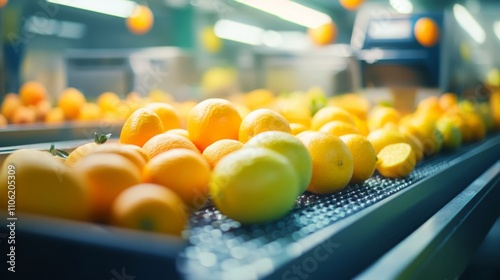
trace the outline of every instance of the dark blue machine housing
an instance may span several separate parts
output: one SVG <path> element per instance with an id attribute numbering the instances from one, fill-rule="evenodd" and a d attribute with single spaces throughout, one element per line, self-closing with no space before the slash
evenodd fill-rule
<path id="1" fill-rule="evenodd" d="M 440 86 L 441 55 L 443 38 L 444 12 L 429 12 L 404 15 L 396 15 L 392 14 L 381 17 L 369 18 L 364 26 L 357 26 L 359 31 L 363 30 L 364 35 L 361 47 L 358 52 L 358 58 L 360 62 L 362 85 L 364 87 L 422 87 L 435 88 Z M 414 33 L 414 25 L 422 17 L 427 17 L 435 21 L 440 30 L 440 37 L 438 43 L 431 47 L 425 47 L 416 40 Z"/>

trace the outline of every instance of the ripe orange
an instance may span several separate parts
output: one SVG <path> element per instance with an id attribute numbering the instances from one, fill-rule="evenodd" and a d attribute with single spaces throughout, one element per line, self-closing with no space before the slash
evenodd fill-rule
<path id="1" fill-rule="evenodd" d="M 321 132 L 325 132 L 335 136 L 340 136 L 348 134 L 359 134 L 359 130 L 352 124 L 340 121 L 331 121 L 322 126 L 319 130 Z"/>
<path id="2" fill-rule="evenodd" d="M 188 222 L 188 218 L 182 199 L 174 192 L 160 185 L 142 183 L 131 187 L 120 193 L 113 202 L 111 213 L 112 213 L 111 223 L 116 226 L 153 232 L 175 235 L 180 236 Z"/>
<path id="3" fill-rule="evenodd" d="M 66 159 L 66 163 L 69 167 L 73 167 L 83 158 L 90 154 L 91 152 L 98 144 L 94 142 L 90 142 L 92 143 L 87 143 L 79 146 L 70 153 Z"/>
<path id="4" fill-rule="evenodd" d="M 368 140 L 366 137 L 358 134 L 348 134 L 339 137 L 344 142 L 351 153 L 353 157 L 354 166 L 353 169 L 353 174 L 350 183 L 361 183 L 370 178 L 374 173 L 377 160 L 377 154 L 376 154 L 372 144 Z"/>
<path id="5" fill-rule="evenodd" d="M 290 123 L 291 134 L 296 135 L 297 135 L 302 132 L 308 130 L 308 128 L 304 125 L 300 123 Z"/>
<path id="6" fill-rule="evenodd" d="M 126 158 L 118 154 L 110 153 L 92 153 L 85 157 L 75 166 L 74 174 L 82 174 L 85 183 L 88 187 L 90 191 L 94 215 L 95 219 L 99 221 L 108 221 L 112 203 L 118 195 L 124 190 L 132 186 L 140 183 L 141 179 L 141 173 L 133 162 Z"/>
<path id="7" fill-rule="evenodd" d="M 129 31 L 134 34 L 138 35 L 142 35 L 147 33 L 152 28 L 154 21 L 153 12 L 146 6 L 142 5 L 138 5 L 127 19 L 126 21 L 126 25 Z"/>
<path id="8" fill-rule="evenodd" d="M 160 154 L 169 150 L 182 148 L 191 150 L 197 152 L 199 152 L 195 145 L 191 141 L 185 137 L 176 134 L 170 133 L 162 133 L 157 135 L 156 135 L 149 139 L 142 147 L 145 152 L 151 159 Z"/>
<path id="9" fill-rule="evenodd" d="M 435 45 L 439 41 L 440 33 L 439 28 L 434 20 L 427 18 L 421 18 L 415 23 L 414 30 L 414 34 L 417 41 L 423 46 L 427 47 L 431 47 Z"/>
<path id="10" fill-rule="evenodd" d="M 97 103 L 99 106 L 102 112 L 111 112 L 115 111 L 117 106 L 119 105 L 121 101 L 120 97 L 116 94 L 112 92 L 102 92 L 97 99 Z"/>
<path id="11" fill-rule="evenodd" d="M 353 157 L 346 144 L 338 137 L 322 132 L 302 133 L 299 138 L 304 144 L 308 150 L 311 156 L 313 164 L 312 178 L 307 190 L 317 194 L 326 194 L 336 192 L 345 188 L 351 180 L 354 168 L 354 162 Z"/>
<path id="12" fill-rule="evenodd" d="M 143 182 L 159 184 L 172 190 L 178 194 L 183 200 L 186 205 L 192 209 L 197 209 L 205 203 L 207 197 L 209 176 L 210 176 L 210 166 L 207 161 L 203 158 L 199 152 L 195 152 L 187 149 L 173 149 L 160 154 L 150 160 L 145 166 L 142 174 Z"/>
<path id="13" fill-rule="evenodd" d="M 47 97 L 47 91 L 45 87 L 40 82 L 34 81 L 28 81 L 22 85 L 19 91 L 19 95 L 22 101 L 25 105 L 35 105 L 39 102 L 46 99 Z"/>
<path id="14" fill-rule="evenodd" d="M 313 116 L 311 123 L 311 130 L 319 130 L 322 126 L 331 121 L 341 121 L 349 123 L 354 125 L 354 121 L 351 115 L 347 110 L 337 107 L 328 106 L 321 109 Z"/>
<path id="15" fill-rule="evenodd" d="M 25 124 L 34 123 L 36 120 L 36 113 L 35 109 L 30 107 L 24 106 L 19 106 L 14 112 L 11 119 L 12 124 Z"/>
<path id="16" fill-rule="evenodd" d="M 358 9 L 360 5 L 365 1 L 363 0 L 339 0 L 340 5 L 346 9 L 352 11 Z"/>
<path id="17" fill-rule="evenodd" d="M 117 154 L 126 158 L 132 162 L 137 168 L 141 172 L 147 162 L 145 158 L 139 151 L 131 147 L 138 147 L 134 145 L 115 143 L 105 143 L 103 144 L 97 145 L 92 149 L 90 150 L 90 154 L 99 153 L 108 153 Z"/>
<path id="18" fill-rule="evenodd" d="M 398 130 L 383 128 L 372 131 L 367 137 L 367 138 L 373 146 L 375 150 L 375 153 L 378 154 L 382 148 L 390 144 L 399 143 L 404 143 L 405 139 L 401 133 Z"/>
<path id="19" fill-rule="evenodd" d="M 210 165 L 212 170 L 218 162 L 225 156 L 237 150 L 241 149 L 244 145 L 240 141 L 229 139 L 223 139 L 213 143 L 209 146 L 203 151 L 202 155 L 207 161 Z"/>
<path id="20" fill-rule="evenodd" d="M 151 103 L 145 106 L 145 108 L 147 108 L 153 111 L 159 116 L 162 121 L 163 126 L 166 131 L 172 129 L 181 128 L 181 122 L 179 116 L 173 106 L 166 103 L 154 102 L 156 103 Z"/>
<path id="21" fill-rule="evenodd" d="M 268 108 L 273 104 L 275 100 L 275 96 L 274 95 L 270 90 L 264 89 L 255 89 L 243 95 L 243 102 L 246 107 L 252 111 L 257 109 L 264 108 Z"/>
<path id="22" fill-rule="evenodd" d="M 50 153 L 43 151 L 21 149 L 13 152 L 6 158 L 0 171 L 0 208 L 7 209 L 7 200 L 13 194 L 7 192 L 13 188 L 8 186 L 15 184 L 15 207 L 16 213 L 21 212 L 71 219 L 86 220 L 90 219 L 90 199 L 88 187 L 83 183 L 79 173 L 72 172 L 62 163 L 54 158 Z M 8 176 L 15 176 L 15 182 L 13 183 L 12 177 Z"/>
<path id="23" fill-rule="evenodd" d="M 59 107 L 54 107 L 48 112 L 44 119 L 46 123 L 56 124 L 57 123 L 61 123 L 65 121 L 65 118 L 63 110 Z"/>
<path id="24" fill-rule="evenodd" d="M 376 166 L 376 168 L 382 176 L 390 178 L 403 178 L 408 176 L 414 168 L 416 163 L 415 155 L 410 145 L 405 143 L 399 143 L 386 146 L 377 154 L 378 160 Z"/>
<path id="25" fill-rule="evenodd" d="M 1 114 L 0 115 L 0 127 L 4 127 L 8 125 L 8 122 L 6 118 Z"/>
<path id="26" fill-rule="evenodd" d="M 191 140 L 201 152 L 202 151 L 211 144 L 222 139 L 230 139 L 237 140 L 239 128 L 242 121 L 241 117 L 233 104 L 227 100 L 215 98 L 211 98 L 201 102 L 192 108 L 187 120 L 187 129 Z"/>
<path id="27" fill-rule="evenodd" d="M 456 95 L 452 93 L 443 93 L 439 98 L 439 104 L 442 110 L 445 111 L 449 110 L 458 104 L 458 99 Z"/>
<path id="28" fill-rule="evenodd" d="M 177 129 L 171 129 L 166 131 L 165 133 L 170 133 L 179 135 L 184 137 L 188 139 L 190 139 L 189 136 L 189 134 L 187 130 L 185 129 L 179 128 L 175 128 Z"/>
<path id="29" fill-rule="evenodd" d="M 281 131 L 291 133 L 291 130 L 288 122 L 283 116 L 276 112 L 270 109 L 262 108 L 254 111 L 249 114 L 243 119 L 239 128 L 239 141 L 245 143 L 253 137 L 260 133 L 267 131 Z"/>
<path id="30" fill-rule="evenodd" d="M 23 105 L 23 103 L 18 95 L 13 93 L 8 93 L 7 96 L 6 94 L 2 103 L 1 112 L 7 119 L 7 120 L 11 120 L 15 110 Z"/>
<path id="31" fill-rule="evenodd" d="M 76 88 L 68 88 L 63 91 L 59 97 L 58 101 L 58 105 L 63 111 L 67 119 L 72 120 L 77 119 L 80 113 L 81 109 L 86 102 L 85 96 Z"/>
<path id="32" fill-rule="evenodd" d="M 52 107 L 51 102 L 50 104 L 49 100 L 43 100 L 34 105 L 34 107 L 36 115 L 36 120 L 39 121 L 44 121 L 47 114 L 48 114 Z"/>
<path id="33" fill-rule="evenodd" d="M 369 112 L 368 119 L 368 125 L 370 130 L 374 130 L 382 128 L 388 124 L 397 124 L 401 118 L 400 114 L 395 108 L 389 107 L 380 106 L 376 106 Z"/>
<path id="34" fill-rule="evenodd" d="M 125 122 L 122 128 L 120 136 L 120 142 L 126 144 L 133 144 L 141 147 L 150 139 L 154 136 L 163 133 L 164 129 L 161 120 L 158 115 L 151 110 L 145 108 L 141 108 L 133 112 L 128 118 Z"/>
<path id="35" fill-rule="evenodd" d="M 337 37 L 337 29 L 336 25 L 332 22 L 329 22 L 315 28 L 309 28 L 308 31 L 308 35 L 312 42 L 319 46 L 324 46 L 329 44 L 334 43 Z"/>
<path id="36" fill-rule="evenodd" d="M 9 0 L 0 0 L 0 8 L 2 8 L 7 5 L 8 1 Z"/>

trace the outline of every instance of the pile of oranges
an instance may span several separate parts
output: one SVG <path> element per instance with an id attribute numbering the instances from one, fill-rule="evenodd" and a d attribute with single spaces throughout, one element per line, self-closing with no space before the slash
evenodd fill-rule
<path id="1" fill-rule="evenodd" d="M 349 184 L 361 184 L 376 172 L 387 178 L 403 178 L 409 175 L 419 161 L 445 150 L 453 150 L 466 143 L 482 140 L 490 131 L 500 130 L 500 92 L 492 93 L 489 103 L 458 100 L 455 95 L 448 93 L 422 100 L 413 113 L 404 115 L 391 106 L 373 105 L 360 94 L 349 94 L 328 98 L 317 89 L 278 97 L 267 90 L 262 89 L 224 99 L 212 98 L 198 102 L 175 103 L 171 100 L 139 103 L 127 116 L 118 139 L 102 143 L 107 137 L 97 137 L 94 142 L 80 146 L 64 158 L 47 152 L 19 150 L 11 154 L 4 162 L 0 175 L 0 191 L 7 193 L 7 165 L 14 165 L 19 171 L 17 182 L 18 211 L 110 224 L 122 227 L 179 235 L 186 229 L 189 214 L 203 207 L 209 198 L 222 213 L 235 220 L 245 224 L 268 222 L 281 218 L 293 208 L 297 197 L 306 191 L 317 194 L 329 194 L 342 190 Z M 79 117 L 68 104 L 73 104 L 80 96 L 75 90 L 68 91 L 69 101 L 59 98 L 59 106 L 66 117 Z M 117 107 L 109 104 L 123 101 L 108 93 L 100 96 L 97 105 L 103 112 Z M 23 101 L 35 104 L 44 100 L 42 96 Z M 34 199 L 33 192 L 39 193 L 41 198 Z M 6 208 L 6 200 L 2 199 L 0 206 Z M 32 161 L 34 154 L 38 160 Z"/>

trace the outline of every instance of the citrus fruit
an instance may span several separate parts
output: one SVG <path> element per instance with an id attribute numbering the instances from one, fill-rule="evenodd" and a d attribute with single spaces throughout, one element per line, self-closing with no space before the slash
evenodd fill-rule
<path id="1" fill-rule="evenodd" d="M 92 153 L 81 159 L 74 168 L 74 172 L 83 176 L 85 184 L 89 187 L 93 209 L 94 218 L 99 221 L 108 221 L 110 212 L 111 205 L 120 192 L 132 186 L 140 183 L 141 179 L 141 173 L 133 162 L 125 157 L 115 153 Z"/>
<path id="2" fill-rule="evenodd" d="M 154 102 L 156 103 L 151 103 L 145 106 L 145 108 L 147 108 L 151 110 L 157 114 L 160 118 L 162 122 L 163 126 L 166 131 L 172 129 L 181 128 L 181 122 L 179 117 L 176 111 L 173 106 L 166 103 Z"/>
<path id="3" fill-rule="evenodd" d="M 19 106 L 14 112 L 11 118 L 11 123 L 14 124 L 25 124 L 34 123 L 36 120 L 36 112 L 34 108 L 25 106 Z"/>
<path id="4" fill-rule="evenodd" d="M 108 140 L 110 135 L 103 135 L 99 137 L 95 132 L 93 142 L 87 143 L 79 146 L 75 149 L 67 156 L 66 161 L 65 161 L 68 166 L 73 167 L 83 158 L 90 154 L 93 149 L 99 144 L 103 144 L 104 143 Z"/>
<path id="5" fill-rule="evenodd" d="M 466 122 L 471 131 L 471 140 L 474 141 L 478 141 L 484 138 L 486 134 L 486 128 L 482 118 L 475 112 L 471 112 L 473 113 L 467 113 L 464 119 L 465 119 Z"/>
<path id="6" fill-rule="evenodd" d="M 314 44 L 321 46 L 330 45 L 328 44 L 334 43 L 337 37 L 337 29 L 336 25 L 332 22 L 330 22 L 321 25 L 317 27 L 308 29 L 308 35 Z"/>
<path id="7" fill-rule="evenodd" d="M 253 137 L 263 132 L 268 131 L 282 131 L 290 133 L 291 132 L 289 124 L 287 120 L 282 116 L 278 113 L 270 109 L 262 108 L 253 111 L 244 118 L 241 123 L 239 130 L 239 141 L 245 143 Z"/>
<path id="8" fill-rule="evenodd" d="M 85 96 L 76 88 L 66 88 L 60 95 L 58 99 L 58 106 L 62 109 L 64 113 L 66 118 L 72 120 L 76 119 L 79 116 L 81 108 L 83 107 L 86 102 Z"/>
<path id="9" fill-rule="evenodd" d="M 365 97 L 360 94 L 356 93 L 348 93 L 346 94 L 338 95 L 331 97 L 328 101 L 328 106 L 339 107 L 344 109 L 351 113 L 352 116 L 364 121 L 367 119 L 367 114 L 369 113 L 371 105 L 369 100 Z"/>
<path id="10" fill-rule="evenodd" d="M 246 107 L 252 111 L 258 109 L 265 108 L 269 108 L 275 101 L 275 97 L 273 93 L 269 90 L 265 89 L 255 89 L 243 95 L 243 102 Z"/>
<path id="11" fill-rule="evenodd" d="M 8 122 L 6 118 L 1 114 L 0 115 L 0 127 L 4 127 L 8 125 Z"/>
<path id="12" fill-rule="evenodd" d="M 182 136 L 188 139 L 190 139 L 189 136 L 189 134 L 187 130 L 185 129 L 179 128 L 175 128 L 177 129 L 171 129 L 166 131 L 165 133 L 170 133 Z"/>
<path id="13" fill-rule="evenodd" d="M 352 124 L 341 121 L 331 121 L 322 126 L 318 131 L 328 133 L 335 136 L 341 136 L 347 134 L 359 134 L 359 130 Z"/>
<path id="14" fill-rule="evenodd" d="M 210 165 L 212 170 L 218 162 L 225 156 L 237 150 L 241 149 L 244 145 L 240 141 L 229 139 L 223 139 L 213 143 L 209 146 L 203 151 L 202 155 L 207 161 Z"/>
<path id="15" fill-rule="evenodd" d="M 65 121 L 65 118 L 63 110 L 59 107 L 55 107 L 50 110 L 49 111 L 45 117 L 44 121 L 47 123 L 55 124 L 57 123 L 61 123 Z"/>
<path id="16" fill-rule="evenodd" d="M 298 175 L 299 179 L 299 190 L 298 195 L 302 194 L 307 188 L 311 180 L 312 174 L 312 160 L 308 150 L 300 140 L 294 136 L 292 134 L 280 131 L 266 131 L 252 138 L 245 144 L 245 148 L 265 148 L 273 150 L 284 156 L 288 159 Z"/>
<path id="17" fill-rule="evenodd" d="M 132 162 L 137 168 L 141 172 L 147 161 L 141 153 L 141 152 L 131 147 L 135 145 L 122 144 L 118 143 L 104 143 L 106 144 L 97 145 L 90 150 L 90 154 L 99 153 L 108 153 L 117 154 L 126 158 Z"/>
<path id="18" fill-rule="evenodd" d="M 77 119 L 81 121 L 95 121 L 100 120 L 101 116 L 101 110 L 99 106 L 97 104 L 93 103 L 84 103 L 80 109 L 80 112 Z"/>
<path id="19" fill-rule="evenodd" d="M 290 126 L 291 134 L 296 135 L 304 131 L 308 130 L 308 128 L 304 125 L 300 123 L 291 123 L 289 124 Z"/>
<path id="20" fill-rule="evenodd" d="M 410 145 L 412 148 L 415 154 L 416 160 L 418 162 L 423 159 L 424 153 L 424 148 L 422 143 L 418 137 L 413 134 L 410 130 L 400 126 L 399 131 L 405 140 L 404 142 Z"/>
<path id="21" fill-rule="evenodd" d="M 370 130 L 367 121 L 364 120 L 360 118 L 355 115 L 352 115 L 354 122 L 355 125 L 361 135 L 366 136 L 370 133 Z"/>
<path id="22" fill-rule="evenodd" d="M 111 206 L 111 224 L 121 227 L 146 231 L 180 236 L 188 221 L 187 214 L 184 209 L 184 205 L 182 199 L 174 192 L 160 185 L 142 183 L 131 187 L 125 190 L 118 195 Z"/>
<path id="23" fill-rule="evenodd" d="M 39 121 L 44 121 L 46 116 L 50 111 L 52 108 L 52 106 L 49 100 L 43 100 L 34 105 L 36 116 L 36 120 Z"/>
<path id="24" fill-rule="evenodd" d="M 439 41 L 440 33 L 439 28 L 435 21 L 429 18 L 425 17 L 417 20 L 414 27 L 414 34 L 416 39 L 422 46 L 427 47 L 431 47 L 435 45 Z"/>
<path id="25" fill-rule="evenodd" d="M 203 48 L 203 49 L 209 53 L 218 53 L 221 49 L 223 44 L 221 38 L 220 38 L 215 34 L 214 29 L 213 27 L 204 27 L 201 32 L 200 37 L 200 41 Z"/>
<path id="26" fill-rule="evenodd" d="M 327 194 L 339 191 L 345 188 L 348 184 L 352 177 L 354 166 L 353 157 L 346 144 L 338 137 L 322 132 L 311 132 L 302 134 L 299 138 L 304 144 L 308 150 L 311 156 L 313 165 L 312 178 L 307 190 L 317 194 Z"/>
<path id="27" fill-rule="evenodd" d="M 363 0 L 339 0 L 340 5 L 346 9 L 352 11 L 358 9 L 360 5 L 365 1 Z"/>
<path id="28" fill-rule="evenodd" d="M 379 173 L 383 176 L 389 178 L 404 178 L 408 176 L 414 168 L 416 163 L 415 155 L 410 145 L 406 143 L 398 143 L 396 144 L 391 144 L 384 147 L 377 155 L 378 159 L 376 164 L 376 168 Z"/>
<path id="29" fill-rule="evenodd" d="M 313 117 L 311 123 L 311 130 L 319 130 L 322 126 L 331 121 L 341 121 L 349 123 L 354 125 L 354 120 L 349 112 L 339 107 L 334 107 L 328 106 L 330 107 L 325 107 L 319 110 Z"/>
<path id="30" fill-rule="evenodd" d="M 496 130 L 500 130 L 500 91 L 496 91 L 491 93 L 489 102 L 491 114 L 493 118 L 493 126 Z"/>
<path id="31" fill-rule="evenodd" d="M 143 5 L 137 5 L 130 16 L 126 20 L 126 26 L 130 32 L 136 35 L 142 35 L 148 33 L 152 27 L 154 22 L 154 17 L 152 11 L 147 6 Z"/>
<path id="32" fill-rule="evenodd" d="M 97 99 L 97 103 L 100 108 L 102 112 L 108 112 L 115 111 L 117 106 L 121 101 L 120 97 L 116 94 L 112 92 L 102 92 Z"/>
<path id="33" fill-rule="evenodd" d="M 210 166 L 200 153 L 186 149 L 173 149 L 162 153 L 151 159 L 144 168 L 142 176 L 144 182 L 158 184 L 168 188 L 177 193 L 189 208 L 196 209 L 202 206 L 206 201 L 208 189 L 208 182 L 210 174 Z"/>
<path id="34" fill-rule="evenodd" d="M 197 152 L 199 152 L 195 145 L 188 139 L 183 136 L 171 133 L 163 133 L 156 135 L 149 139 L 142 147 L 143 149 L 150 158 L 153 158 L 158 155 L 166 151 L 174 149 L 181 148 L 188 149 Z"/>
<path id="35" fill-rule="evenodd" d="M 436 124 L 436 128 L 440 131 L 443 136 L 443 146 L 445 149 L 452 150 L 456 149 L 460 147 L 462 143 L 462 135 L 460 129 L 455 124 L 451 118 L 443 117 L 438 120 Z"/>
<path id="36" fill-rule="evenodd" d="M 15 110 L 23 105 L 23 103 L 18 95 L 13 93 L 8 93 L 4 98 L 2 104 L 1 110 L 1 114 L 5 116 L 7 120 L 11 120 Z"/>
<path id="37" fill-rule="evenodd" d="M 140 108 L 132 113 L 127 119 L 124 124 L 121 131 L 120 138 L 120 142 L 126 144 L 133 144 L 141 147 L 150 139 L 154 136 L 164 132 L 164 130 L 162 122 L 158 115 L 151 110 L 144 108 Z"/>
<path id="38" fill-rule="evenodd" d="M 20 98 L 24 104 L 25 105 L 35 105 L 39 102 L 46 99 L 47 97 L 47 91 L 45 87 L 40 82 L 34 81 L 29 81 L 25 83 L 24 83 L 19 90 L 19 94 Z"/>
<path id="39" fill-rule="evenodd" d="M 429 156 L 436 154 L 441 150 L 443 142 L 442 136 L 440 132 L 436 128 L 435 124 L 437 119 L 430 115 L 422 115 L 412 118 L 407 125 L 410 129 L 414 130 L 418 133 L 415 134 L 421 142 L 424 148 L 424 155 Z"/>
<path id="40" fill-rule="evenodd" d="M 71 172 L 65 165 L 54 158 L 50 153 L 41 151 L 33 150 L 21 149 L 15 151 L 5 158 L 0 174 L 0 194 L 1 192 L 0 204 L 1 208 L 7 209 L 8 200 L 12 193 L 8 193 L 9 190 L 15 190 L 15 210 L 19 212 L 23 212 L 69 219 L 86 220 L 90 219 L 90 201 L 89 190 L 83 182 L 78 173 Z"/>
<path id="41" fill-rule="evenodd" d="M 0 0 L 0 8 L 2 8 L 8 4 L 8 0 Z"/>
<path id="42" fill-rule="evenodd" d="M 443 93 L 439 98 L 439 105 L 443 111 L 446 111 L 452 108 L 458 104 L 458 99 L 456 95 L 452 93 Z"/>
<path id="43" fill-rule="evenodd" d="M 358 134 L 348 134 L 339 137 L 344 142 L 351 153 L 353 158 L 353 173 L 351 178 L 350 183 L 362 183 L 373 175 L 375 168 L 377 160 L 377 156 L 373 147 L 366 137 Z"/>
<path id="44" fill-rule="evenodd" d="M 369 113 L 368 118 L 368 125 L 370 130 L 374 130 L 385 127 L 388 124 L 398 124 L 401 117 L 399 112 L 395 108 L 382 106 L 378 106 L 373 108 Z"/>
<path id="45" fill-rule="evenodd" d="M 201 152 L 202 151 L 211 144 L 222 139 L 229 139 L 238 140 L 238 133 L 241 122 L 241 117 L 233 104 L 227 100 L 215 98 L 211 98 L 203 101 L 193 107 L 188 117 L 187 124 L 187 129 L 191 140 Z"/>
<path id="46" fill-rule="evenodd" d="M 210 178 L 209 189 L 213 202 L 222 213 L 230 218 L 245 224 L 262 223 L 276 220 L 287 214 L 295 204 L 296 199 L 299 192 L 299 178 L 291 164 L 286 157 L 272 150 L 263 148 L 249 148 L 236 151 L 223 158 L 215 167 Z"/>
<path id="47" fill-rule="evenodd" d="M 398 130 L 385 128 L 380 128 L 382 129 L 377 129 L 373 131 L 371 131 L 367 138 L 371 143 L 375 149 L 375 153 L 378 154 L 382 148 L 390 144 L 406 142 L 403 136 Z"/>

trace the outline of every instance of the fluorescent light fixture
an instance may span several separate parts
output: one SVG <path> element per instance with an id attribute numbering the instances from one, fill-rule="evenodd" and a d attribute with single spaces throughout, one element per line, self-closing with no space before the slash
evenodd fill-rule
<path id="1" fill-rule="evenodd" d="M 136 2 L 127 0 L 47 0 L 48 2 L 89 11 L 95 12 L 118 17 L 125 18 L 129 17 L 132 13 L 135 8 L 138 4 Z"/>
<path id="2" fill-rule="evenodd" d="M 45 35 L 55 36 L 63 38 L 75 39 L 79 39 L 83 37 L 85 32 L 86 27 L 84 24 L 75 22 L 60 20 L 50 19 L 45 17 L 31 16 L 26 21 L 24 27 L 26 31 L 36 34 Z"/>
<path id="3" fill-rule="evenodd" d="M 300 25 L 310 28 L 315 28 L 332 21 L 332 20 L 328 15 L 310 8 L 289 0 L 235 0 L 235 1 L 249 6 L 274 15 L 291 22 Z"/>
<path id="4" fill-rule="evenodd" d="M 224 19 L 217 21 L 214 27 L 214 31 L 217 36 L 224 39 L 235 41 L 252 45 L 258 45 L 262 44 L 262 37 L 265 31 L 264 29 L 254 26 L 241 23 L 234 21 Z"/>
<path id="5" fill-rule="evenodd" d="M 408 0 L 389 0 L 390 4 L 398 13 L 405 14 L 409 14 L 413 12 L 413 7 L 412 3 Z"/>
<path id="6" fill-rule="evenodd" d="M 485 42 L 486 36 L 484 29 L 481 26 L 474 18 L 465 7 L 459 4 L 455 4 L 453 7 L 453 12 L 456 19 L 459 24 L 477 43 L 481 44 Z"/>
<path id="7" fill-rule="evenodd" d="M 495 34 L 500 41 L 500 21 L 495 21 L 493 25 L 493 29 Z"/>

